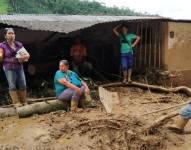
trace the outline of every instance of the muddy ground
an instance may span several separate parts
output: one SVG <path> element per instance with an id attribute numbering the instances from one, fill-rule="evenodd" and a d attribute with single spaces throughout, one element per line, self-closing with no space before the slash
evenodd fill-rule
<path id="1" fill-rule="evenodd" d="M 160 116 L 171 113 L 179 108 L 144 116 L 140 116 L 141 114 L 158 109 L 181 103 L 186 100 L 186 96 L 179 94 L 167 94 L 153 93 L 136 88 L 121 87 L 117 88 L 110 88 L 109 91 L 118 91 L 120 99 L 120 104 L 113 114 L 106 114 L 102 105 L 97 100 L 97 106 L 98 107 L 84 110 L 80 110 L 76 113 L 61 111 L 59 111 L 43 115 L 35 115 L 29 118 L 20 119 L 18 118 L 5 118 L 0 120 L 0 150 L 76 150 L 74 149 L 83 150 L 189 150 L 191 146 L 191 142 L 190 141 L 191 135 L 178 135 L 168 130 L 166 124 L 156 130 L 151 134 L 145 134 L 144 129 Z M 190 125 L 187 125 L 186 130 L 190 130 Z M 173 123 L 173 119 L 171 119 L 167 124 Z M 164 101 L 160 102 L 162 98 Z M 154 101 L 156 103 L 150 103 Z"/>

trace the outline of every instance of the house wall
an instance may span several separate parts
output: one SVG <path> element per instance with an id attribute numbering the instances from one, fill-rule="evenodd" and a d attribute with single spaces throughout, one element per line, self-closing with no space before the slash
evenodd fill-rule
<path id="1" fill-rule="evenodd" d="M 181 78 L 182 78 L 181 82 L 178 84 L 191 85 L 191 23 L 175 22 L 169 22 L 168 25 L 167 37 L 166 37 L 168 41 L 167 43 L 165 52 L 164 57 L 165 65 L 165 69 L 173 72 L 181 72 L 182 76 Z M 173 34 L 172 32 L 174 32 L 174 36 L 172 39 L 170 36 L 170 32 Z"/>

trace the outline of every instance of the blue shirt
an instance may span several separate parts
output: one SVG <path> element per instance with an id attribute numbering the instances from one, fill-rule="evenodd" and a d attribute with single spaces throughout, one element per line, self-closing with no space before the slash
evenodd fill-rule
<path id="1" fill-rule="evenodd" d="M 64 78 L 69 82 L 73 84 L 78 87 L 81 87 L 82 83 L 79 77 L 75 72 L 68 70 L 68 72 L 67 73 L 61 72 L 63 71 L 58 70 L 55 75 L 54 79 L 54 83 L 55 87 L 56 96 L 59 96 L 66 88 L 67 90 L 67 87 L 59 82 L 60 79 Z"/>

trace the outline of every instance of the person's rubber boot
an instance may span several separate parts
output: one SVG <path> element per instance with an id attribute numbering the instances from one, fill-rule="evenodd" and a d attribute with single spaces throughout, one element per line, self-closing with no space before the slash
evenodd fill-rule
<path id="1" fill-rule="evenodd" d="M 12 104 L 16 107 L 22 106 L 21 105 L 21 104 L 19 100 L 18 93 L 16 90 L 11 90 L 13 91 L 9 91 L 10 96 L 12 100 Z"/>
<path id="2" fill-rule="evenodd" d="M 78 107 L 78 101 L 76 99 L 72 99 L 71 102 L 71 106 L 70 110 L 72 111 L 76 111 Z"/>
<path id="3" fill-rule="evenodd" d="M 84 96 L 85 97 L 84 100 L 84 104 L 86 105 L 91 104 L 92 100 L 91 96 L 90 95 L 90 94 L 85 93 Z"/>
<path id="4" fill-rule="evenodd" d="M 123 83 L 126 83 L 127 81 L 127 71 L 125 69 L 123 72 Z"/>
<path id="5" fill-rule="evenodd" d="M 85 104 L 86 108 L 93 108 L 97 106 L 94 102 L 93 104 L 93 101 L 91 97 L 91 95 L 86 93 L 85 96 Z"/>
<path id="6" fill-rule="evenodd" d="M 175 122 L 176 123 L 170 126 L 168 126 L 168 130 L 169 129 L 177 133 L 183 133 L 184 131 L 184 129 L 186 125 L 187 124 L 189 119 L 180 118 Z"/>
<path id="7" fill-rule="evenodd" d="M 27 103 L 26 97 L 27 93 L 26 90 L 20 90 L 18 91 L 19 97 L 19 101 L 22 105 L 26 105 Z"/>

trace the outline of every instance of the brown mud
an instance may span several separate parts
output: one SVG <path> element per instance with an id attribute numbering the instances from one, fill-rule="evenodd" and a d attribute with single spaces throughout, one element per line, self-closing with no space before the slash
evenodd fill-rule
<path id="1" fill-rule="evenodd" d="M 116 88 L 109 88 L 110 91 L 118 91 L 120 99 L 120 104 L 113 114 L 107 114 L 98 100 L 96 108 L 81 110 L 75 113 L 73 112 L 58 111 L 43 115 L 35 115 L 29 118 L 20 119 L 15 117 L 13 118 L 5 118 L 0 120 L 0 150 L 72 150 L 76 149 L 81 150 L 188 150 L 191 146 L 190 139 L 191 135 L 179 135 L 172 132 L 167 129 L 166 124 L 158 128 L 150 135 L 145 134 L 144 129 L 159 117 L 170 113 L 179 109 L 179 108 L 144 116 L 140 114 L 178 104 L 186 101 L 186 96 L 179 94 L 168 94 L 154 93 L 136 88 L 120 87 Z M 170 119 L 167 124 L 173 123 L 173 119 Z M 190 130 L 190 125 L 187 125 L 186 130 Z M 166 99 L 163 101 L 160 99 Z"/>

